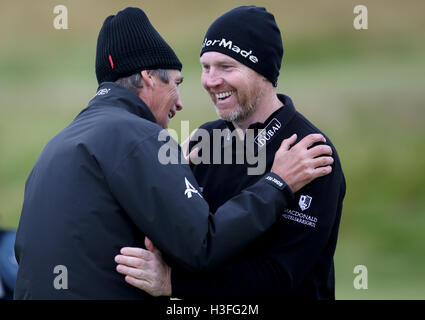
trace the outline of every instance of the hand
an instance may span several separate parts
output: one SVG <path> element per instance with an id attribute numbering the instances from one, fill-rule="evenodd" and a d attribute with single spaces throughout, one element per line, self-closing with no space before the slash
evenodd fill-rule
<path id="1" fill-rule="evenodd" d="M 332 157 L 332 149 L 327 145 L 318 145 L 309 149 L 313 144 L 320 142 L 326 142 L 326 139 L 320 134 L 311 134 L 305 137 L 291 148 L 291 145 L 296 141 L 297 135 L 293 134 L 290 138 L 283 140 L 280 149 L 276 152 L 273 165 L 271 170 L 282 178 L 294 193 L 316 178 L 329 174 L 332 170 L 331 165 L 334 161 Z"/>
<path id="2" fill-rule="evenodd" d="M 189 154 L 189 148 L 190 142 L 196 130 L 195 129 L 186 140 L 182 142 L 181 147 L 184 158 L 191 168 L 195 165 L 199 164 L 201 161 L 201 159 L 199 155 L 199 148 L 195 146 Z"/>
<path id="3" fill-rule="evenodd" d="M 126 275 L 125 280 L 129 284 L 142 290 L 153 296 L 171 296 L 171 268 L 163 261 L 161 253 L 146 236 L 145 241 L 145 245 L 147 249 L 125 247 L 120 250 L 121 255 L 116 256 L 114 261 L 118 263 L 116 270 L 120 273 Z"/>

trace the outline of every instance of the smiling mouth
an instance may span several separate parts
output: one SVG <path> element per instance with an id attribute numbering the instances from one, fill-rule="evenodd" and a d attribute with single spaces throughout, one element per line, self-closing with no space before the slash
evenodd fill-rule
<path id="1" fill-rule="evenodd" d="M 173 110 L 170 110 L 168 114 L 168 118 L 170 119 L 174 117 L 175 113 Z"/>
<path id="2" fill-rule="evenodd" d="M 235 91 L 233 90 L 230 91 L 218 93 L 215 94 L 216 99 L 220 101 L 224 100 L 231 96 Z"/>

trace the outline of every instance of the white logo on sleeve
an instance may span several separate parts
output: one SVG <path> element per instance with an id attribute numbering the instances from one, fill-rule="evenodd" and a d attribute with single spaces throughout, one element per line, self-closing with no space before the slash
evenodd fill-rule
<path id="1" fill-rule="evenodd" d="M 309 208 L 313 197 L 302 195 L 301 194 L 299 202 L 299 206 L 301 209 L 303 211 Z"/>
<path id="2" fill-rule="evenodd" d="M 185 179 L 186 189 L 184 193 L 189 198 L 193 197 L 192 196 L 192 193 L 196 193 L 197 194 L 202 198 L 203 198 L 201 194 L 196 190 L 188 180 L 185 176 Z"/>
<path id="3" fill-rule="evenodd" d="M 109 88 L 106 88 L 98 90 L 96 94 L 95 95 L 95 96 L 99 96 L 108 94 L 111 89 Z"/>

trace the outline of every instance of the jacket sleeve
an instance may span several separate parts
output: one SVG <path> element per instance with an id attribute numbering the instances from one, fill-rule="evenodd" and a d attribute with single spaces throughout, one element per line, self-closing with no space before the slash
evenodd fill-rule
<path id="1" fill-rule="evenodd" d="M 312 271 L 320 256 L 326 250 L 332 250 L 336 248 L 327 248 L 331 238 L 337 234 L 337 230 L 342 207 L 342 200 L 345 194 L 345 182 L 341 169 L 337 166 L 330 175 L 317 179 L 299 191 L 296 195 L 296 203 L 288 210 L 282 211 L 282 219 L 271 228 L 277 228 L 278 232 L 272 232 L 278 237 L 271 239 L 273 245 L 260 252 L 248 252 L 249 258 L 239 260 L 232 264 L 228 264 L 208 273 L 190 273 L 178 268 L 173 268 L 171 275 L 173 296 L 181 298 L 221 298 L 283 296 L 292 295 Z M 299 200 L 302 195 L 311 196 L 309 209 L 301 210 L 299 206 Z M 331 252 L 330 259 L 334 256 Z"/>
<path id="2" fill-rule="evenodd" d="M 270 173 L 255 184 L 224 204 L 214 215 L 210 213 L 208 204 L 203 198 L 196 181 L 188 165 L 176 163 L 176 158 L 181 155 L 180 148 L 176 142 L 167 144 L 158 140 L 157 136 L 153 135 L 141 142 L 133 148 L 107 178 L 111 190 L 125 212 L 139 229 L 152 240 L 159 249 L 176 263 L 184 268 L 194 271 L 216 267 L 266 231 L 274 223 L 293 195 L 284 182 L 276 175 Z M 159 160 L 166 147 L 172 156 L 169 164 L 163 164 L 165 159 Z"/>

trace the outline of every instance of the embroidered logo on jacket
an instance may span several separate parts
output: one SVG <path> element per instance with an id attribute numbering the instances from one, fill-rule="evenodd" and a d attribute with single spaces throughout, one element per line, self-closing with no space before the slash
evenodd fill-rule
<path id="1" fill-rule="evenodd" d="M 299 212 L 295 210 L 285 209 L 283 214 L 282 215 L 283 218 L 315 228 L 318 222 L 318 218 L 307 214 L 302 212 Z M 305 195 L 301 195 L 298 204 L 302 211 L 303 211 L 307 210 L 310 206 L 311 205 L 312 197 Z"/>
<path id="2" fill-rule="evenodd" d="M 197 194 L 202 198 L 203 198 L 202 196 L 193 186 L 188 180 L 185 176 L 186 191 L 185 189 L 184 194 L 190 199 L 192 197 L 192 193 L 196 193 Z"/>
<path id="3" fill-rule="evenodd" d="M 279 130 L 282 126 L 280 122 L 275 118 L 273 118 L 261 132 L 256 136 L 254 140 L 259 146 L 260 147 L 262 147 L 268 143 L 272 138 Z"/>
<path id="4" fill-rule="evenodd" d="M 309 208 L 313 197 L 302 195 L 300 197 L 299 203 L 299 207 L 300 207 L 302 211 L 304 211 Z"/>
<path id="5" fill-rule="evenodd" d="M 311 227 L 315 229 L 318 222 L 318 218 L 304 213 L 293 210 L 287 209 L 285 209 L 283 214 L 282 215 L 283 218 L 302 224 Z"/>
<path id="6" fill-rule="evenodd" d="M 111 89 L 109 88 L 103 88 L 105 89 L 101 89 L 98 91 L 97 92 L 95 95 L 96 96 L 104 95 L 108 94 Z"/>

